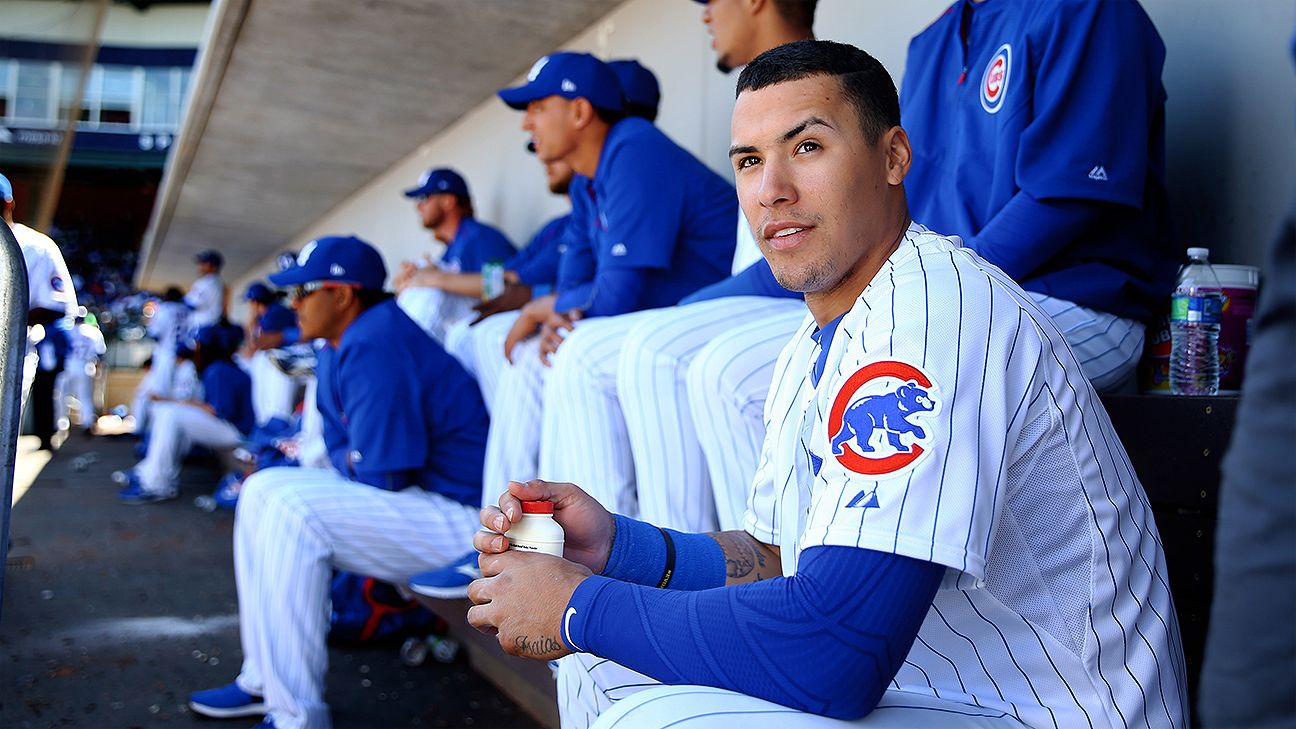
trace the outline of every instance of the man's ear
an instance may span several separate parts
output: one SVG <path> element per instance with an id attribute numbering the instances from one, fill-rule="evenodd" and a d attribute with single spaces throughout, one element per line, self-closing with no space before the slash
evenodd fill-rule
<path id="1" fill-rule="evenodd" d="M 743 7 L 749 16 L 755 16 L 762 11 L 767 4 L 767 0 L 742 0 Z"/>
<path id="2" fill-rule="evenodd" d="M 337 311 L 343 311 L 359 306 L 359 299 L 358 295 L 359 289 L 349 286 L 334 288 L 335 302 L 335 307 Z"/>
<path id="3" fill-rule="evenodd" d="M 597 116 L 596 110 L 588 100 L 582 97 L 578 97 L 572 101 L 569 107 L 571 119 L 575 128 L 581 130 L 587 127 Z"/>
<path id="4" fill-rule="evenodd" d="M 901 185 L 906 177 L 912 162 L 912 150 L 906 133 L 901 126 L 895 126 L 885 132 L 879 141 L 886 155 L 887 179 L 888 184 L 895 186 Z"/>

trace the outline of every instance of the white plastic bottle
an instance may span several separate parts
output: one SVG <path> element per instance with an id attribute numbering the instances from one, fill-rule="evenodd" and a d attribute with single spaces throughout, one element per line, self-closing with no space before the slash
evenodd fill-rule
<path id="1" fill-rule="evenodd" d="M 510 550 L 544 553 L 562 557 L 565 536 L 562 526 L 553 519 L 553 503 L 546 501 L 523 501 L 522 505 L 523 517 L 504 534 L 510 539 Z"/>
<path id="2" fill-rule="evenodd" d="M 1220 282 L 1208 260 L 1209 249 L 1193 247 L 1187 250 L 1189 261 L 1180 271 L 1171 304 L 1170 322 L 1172 339 L 1170 369 L 1170 385 L 1173 394 L 1196 396 L 1217 394 L 1220 369 L 1218 343 L 1223 297 Z"/>

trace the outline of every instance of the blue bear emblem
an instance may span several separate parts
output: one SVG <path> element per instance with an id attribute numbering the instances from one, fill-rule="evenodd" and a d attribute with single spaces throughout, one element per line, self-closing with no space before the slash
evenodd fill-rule
<path id="1" fill-rule="evenodd" d="M 900 435 L 908 433 L 920 440 L 927 436 L 923 428 L 908 420 L 917 413 L 933 411 L 935 405 L 928 391 L 911 381 L 889 393 L 865 396 L 849 406 L 843 415 L 841 428 L 832 438 L 831 444 L 834 455 L 843 455 L 845 443 L 854 438 L 862 453 L 873 453 L 876 449 L 869 443 L 875 431 L 882 430 L 886 435 L 888 443 L 899 453 L 909 453 L 912 449 L 901 442 Z"/>

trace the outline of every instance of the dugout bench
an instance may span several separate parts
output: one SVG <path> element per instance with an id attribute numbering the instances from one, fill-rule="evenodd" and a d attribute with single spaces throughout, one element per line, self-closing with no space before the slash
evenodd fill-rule
<path id="1" fill-rule="evenodd" d="M 1214 542 L 1221 460 L 1230 438 L 1239 401 L 1238 397 L 1123 396 L 1108 396 L 1102 399 L 1151 503 L 1164 548 L 1173 596 L 1180 623 L 1193 711 L 1213 593 Z M 546 728 L 558 729 L 555 681 L 547 663 L 505 655 L 494 637 L 483 635 L 466 623 L 469 600 L 440 600 L 418 596 L 419 601 L 448 622 L 450 636 L 461 643 L 473 667 Z"/>

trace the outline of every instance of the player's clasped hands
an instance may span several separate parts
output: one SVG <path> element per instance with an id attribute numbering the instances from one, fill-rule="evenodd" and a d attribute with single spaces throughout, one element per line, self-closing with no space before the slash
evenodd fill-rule
<path id="1" fill-rule="evenodd" d="M 540 360 L 546 366 L 552 366 L 549 357 L 554 354 L 565 339 L 566 335 L 574 328 L 575 322 L 581 318 L 581 310 L 573 310 L 566 313 L 553 312 L 541 327 Z"/>
<path id="2" fill-rule="evenodd" d="M 476 533 L 473 546 L 481 552 L 479 559 L 483 577 L 469 585 L 468 597 L 476 604 L 467 613 L 469 623 L 484 633 L 496 634 L 501 647 L 510 654 L 546 660 L 569 654 L 560 634 L 563 612 L 577 586 L 590 574 L 600 572 L 607 563 L 613 534 L 613 516 L 575 485 L 534 480 L 526 483 L 510 482 L 508 491 L 501 496 L 499 506 L 485 507 L 481 513 L 481 524 L 492 531 Z M 564 559 L 544 554 L 508 551 L 509 542 L 503 532 L 522 517 L 521 500 L 545 500 L 554 503 L 554 517 L 565 530 Z"/>

